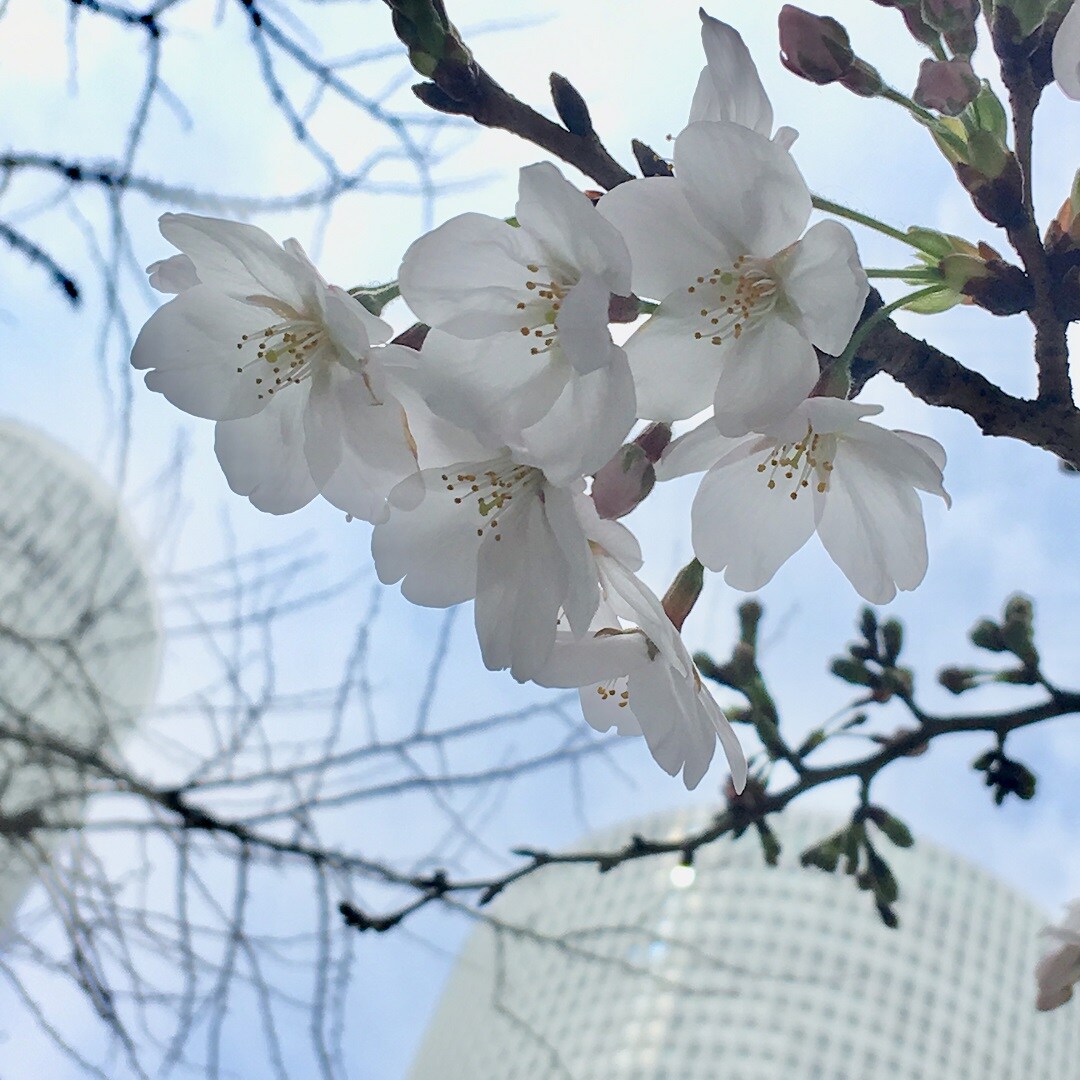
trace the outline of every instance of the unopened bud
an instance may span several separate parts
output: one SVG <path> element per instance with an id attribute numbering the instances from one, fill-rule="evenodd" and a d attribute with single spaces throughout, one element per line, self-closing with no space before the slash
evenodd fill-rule
<path id="1" fill-rule="evenodd" d="M 617 519 L 629 513 L 647 497 L 655 483 L 655 471 L 644 450 L 634 442 L 623 446 L 608 463 L 595 474 L 591 494 L 599 516 L 605 519 Z"/>
<path id="2" fill-rule="evenodd" d="M 884 83 L 878 71 L 874 68 L 857 57 L 848 70 L 839 80 L 840 84 L 850 91 L 862 97 L 874 97 L 881 93 Z"/>
<path id="3" fill-rule="evenodd" d="M 924 19 L 920 5 L 916 4 L 902 7 L 902 16 L 907 27 L 912 36 L 920 43 L 930 45 L 938 44 L 939 36 L 938 31 Z"/>
<path id="4" fill-rule="evenodd" d="M 779 14 L 778 20 L 782 64 L 795 74 L 820 85 L 838 81 L 847 73 L 855 59 L 846 30 L 838 21 L 830 17 L 815 15 L 786 3 Z"/>
<path id="5" fill-rule="evenodd" d="M 927 59 L 922 61 L 917 85 L 913 97 L 917 104 L 953 117 L 959 115 L 980 93 L 981 83 L 967 60 L 959 59 L 944 61 Z"/>
<path id="6" fill-rule="evenodd" d="M 677 574 L 662 601 L 663 608 L 676 630 L 681 630 L 683 623 L 692 610 L 703 588 L 704 576 L 704 566 L 695 558 Z"/>
<path id="7" fill-rule="evenodd" d="M 976 20 L 980 10 L 979 0 L 921 0 L 921 11 L 923 20 L 930 26 L 944 35 L 947 43 L 956 55 L 970 56 L 977 43 Z"/>

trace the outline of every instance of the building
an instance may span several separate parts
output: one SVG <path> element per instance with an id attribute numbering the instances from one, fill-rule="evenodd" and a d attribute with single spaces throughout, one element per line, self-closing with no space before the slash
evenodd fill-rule
<path id="1" fill-rule="evenodd" d="M 1036 933 L 1047 919 L 1034 905 L 978 867 L 928 842 L 901 851 L 881 842 L 902 889 L 897 931 L 883 926 L 870 899 L 845 876 L 799 866 L 798 853 L 836 829 L 835 821 L 789 811 L 775 822 L 784 850 L 778 867 L 766 867 L 753 830 L 736 842 L 726 838 L 697 852 L 692 884 L 670 858 L 644 858 L 600 875 L 593 867 L 549 867 L 511 887 L 487 909 L 495 924 L 479 923 L 454 969 L 410 1075 L 410 1080 L 989 1080 L 1075 1080 L 1080 1074 L 1080 1019 L 1070 1007 L 1047 1015 L 1035 1012 L 1033 969 L 1041 947 Z M 589 836 L 576 846 L 583 850 L 613 850 L 635 833 L 648 837 L 678 836 L 708 823 L 708 813 L 699 808 L 649 818 Z"/>
<path id="2" fill-rule="evenodd" d="M 28 840 L 18 840 L 18 822 L 39 813 L 54 821 L 79 820 L 89 780 L 70 756 L 49 751 L 48 738 L 56 736 L 74 748 L 113 749 L 149 704 L 156 686 L 160 647 L 159 619 L 153 589 L 137 540 L 122 516 L 114 493 L 83 461 L 45 436 L 14 422 L 0 420 L 0 931 L 7 926 L 21 898 L 48 861 L 60 834 L 35 834 Z"/>

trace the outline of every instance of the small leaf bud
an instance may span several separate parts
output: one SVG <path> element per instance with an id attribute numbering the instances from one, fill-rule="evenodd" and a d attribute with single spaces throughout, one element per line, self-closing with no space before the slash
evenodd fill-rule
<path id="1" fill-rule="evenodd" d="M 885 664 L 893 665 L 901 652 L 903 641 L 903 625 L 895 619 L 889 619 L 881 626 L 881 636 L 885 651 Z"/>
<path id="2" fill-rule="evenodd" d="M 938 674 L 938 682 L 945 688 L 955 695 L 959 695 L 978 686 L 981 680 L 982 673 L 976 668 L 945 667 Z"/>
<path id="3" fill-rule="evenodd" d="M 594 131 L 588 107 L 583 97 L 567 79 L 558 73 L 552 72 L 549 78 L 552 99 L 559 117 L 570 133 L 584 137 L 591 135 Z"/>
<path id="4" fill-rule="evenodd" d="M 913 846 L 914 838 L 908 826 L 879 806 L 867 806 L 866 815 L 895 846 L 905 848 Z"/>
<path id="5" fill-rule="evenodd" d="M 984 619 L 977 623 L 970 633 L 970 639 L 976 647 L 997 653 L 1009 651 L 1003 637 L 1001 628 L 995 623 L 988 619 Z"/>
<path id="6" fill-rule="evenodd" d="M 674 175 L 673 169 L 670 163 L 659 155 L 650 146 L 634 138 L 631 145 L 635 158 L 642 173 L 643 177 L 650 177 L 661 176 L 670 177 Z"/>
<path id="7" fill-rule="evenodd" d="M 839 657 L 832 660 L 831 671 L 835 676 L 852 685 L 871 686 L 874 680 L 873 676 L 863 664 L 853 659 Z"/>

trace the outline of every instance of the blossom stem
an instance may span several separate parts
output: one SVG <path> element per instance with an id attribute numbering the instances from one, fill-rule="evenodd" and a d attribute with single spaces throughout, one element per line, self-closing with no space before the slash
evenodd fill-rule
<path id="1" fill-rule="evenodd" d="M 905 295 L 894 301 L 879 308 L 857 327 L 837 364 L 842 370 L 850 370 L 850 365 L 862 343 L 878 324 L 886 320 L 894 312 L 912 303 L 941 291 L 945 288 L 945 284 L 935 284 Z"/>
<path id="2" fill-rule="evenodd" d="M 871 216 L 830 200 L 818 195 L 812 195 L 812 201 L 815 208 L 858 223 L 864 226 L 900 241 L 916 249 L 930 253 L 929 248 L 908 234 Z"/>
<path id="3" fill-rule="evenodd" d="M 372 315 L 379 316 L 389 303 L 400 296 L 398 282 L 394 280 L 382 284 L 371 286 L 358 286 L 348 290 L 349 294 L 359 301 Z"/>
<path id="4" fill-rule="evenodd" d="M 868 278 L 887 278 L 900 279 L 906 281 L 924 281 L 932 283 L 941 281 L 941 274 L 936 268 L 928 267 L 912 267 L 910 268 L 866 268 L 865 272 Z"/>
<path id="5" fill-rule="evenodd" d="M 932 113 L 902 93 L 889 86 L 884 86 L 878 95 L 899 105 L 909 112 L 914 118 L 925 126 L 940 140 L 949 146 L 962 161 L 968 151 L 964 143 Z"/>

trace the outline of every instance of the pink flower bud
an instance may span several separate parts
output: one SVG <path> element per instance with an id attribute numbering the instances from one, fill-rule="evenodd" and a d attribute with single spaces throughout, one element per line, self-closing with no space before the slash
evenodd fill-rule
<path id="1" fill-rule="evenodd" d="M 924 107 L 952 116 L 958 115 L 980 92 L 981 84 L 968 61 L 960 59 L 942 61 L 926 59 L 922 62 L 917 86 L 913 96 L 915 102 Z"/>
<path id="2" fill-rule="evenodd" d="M 649 425 L 632 443 L 625 444 L 608 463 L 595 474 L 591 494 L 599 516 L 605 519 L 616 519 L 629 513 L 647 497 L 655 483 L 654 467 L 671 438 L 671 427 L 663 422 Z"/>
<path id="3" fill-rule="evenodd" d="M 832 18 L 812 14 L 786 3 L 779 14 L 778 20 L 782 63 L 793 73 L 820 85 L 838 81 L 850 68 L 855 59 L 846 30 L 839 22 Z"/>
<path id="4" fill-rule="evenodd" d="M 629 513 L 648 495 L 655 483 L 654 468 L 643 449 L 633 442 L 622 447 L 611 460 L 595 474 L 591 494 L 599 516 L 605 519 L 616 519 Z"/>

